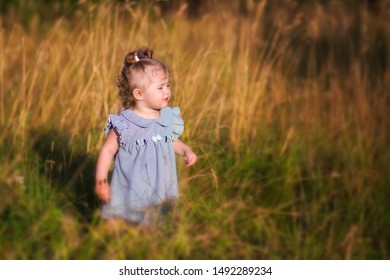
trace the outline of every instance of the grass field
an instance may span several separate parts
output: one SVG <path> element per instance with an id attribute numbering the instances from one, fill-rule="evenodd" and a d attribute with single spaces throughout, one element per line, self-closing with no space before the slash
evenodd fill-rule
<path id="1" fill-rule="evenodd" d="M 156 4 L 113 3 L 80 1 L 68 14 L 41 19 L 39 12 L 26 14 L 17 6 L 2 13 L 0 22 L 0 259 L 389 259 L 390 230 L 389 113 L 390 105 L 390 30 L 387 19 L 390 14 L 388 1 L 380 1 L 376 10 L 363 5 L 343 4 L 337 0 L 324 5 L 313 1 L 298 2 L 286 1 L 248 1 L 245 10 L 213 0 L 197 17 L 188 17 L 186 1 L 176 1 L 175 9 L 163 10 Z M 174 93 L 171 106 L 180 106 L 186 127 L 182 140 L 191 145 L 201 158 L 195 167 L 188 169 L 178 160 L 180 191 L 179 209 L 163 228 L 142 229 L 126 226 L 112 228 L 98 219 L 100 203 L 93 192 L 96 159 L 105 136 L 103 130 L 108 114 L 121 111 L 116 84 L 124 54 L 141 46 L 153 47 L 155 57 L 170 66 Z M 50 5 L 41 14 L 50 15 Z"/>

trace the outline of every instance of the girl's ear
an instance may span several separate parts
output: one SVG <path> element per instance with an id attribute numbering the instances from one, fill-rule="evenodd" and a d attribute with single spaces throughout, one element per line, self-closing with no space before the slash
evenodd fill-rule
<path id="1" fill-rule="evenodd" d="M 138 101 L 144 100 L 143 99 L 143 94 L 141 90 L 137 88 L 135 89 L 134 89 L 132 93 L 133 93 L 134 98 Z"/>

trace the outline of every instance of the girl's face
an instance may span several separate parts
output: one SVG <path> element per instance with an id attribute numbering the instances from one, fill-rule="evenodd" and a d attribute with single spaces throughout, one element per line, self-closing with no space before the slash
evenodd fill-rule
<path id="1" fill-rule="evenodd" d="M 158 71 L 157 73 L 150 73 L 149 76 L 150 83 L 145 85 L 143 91 L 143 102 L 145 106 L 151 109 L 158 110 L 165 108 L 168 104 L 170 97 L 171 93 L 170 88 L 169 74 L 162 71 Z"/>

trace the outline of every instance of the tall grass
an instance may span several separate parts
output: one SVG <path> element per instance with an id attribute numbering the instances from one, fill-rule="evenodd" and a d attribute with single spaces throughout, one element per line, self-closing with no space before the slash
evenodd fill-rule
<path id="1" fill-rule="evenodd" d="M 0 144 L 1 157 L 0 186 L 1 190 L 0 257 L 8 259 L 99 259 L 103 258 L 126 259 L 385 259 L 389 257 L 389 225 L 388 209 L 389 185 L 389 73 L 389 32 L 384 9 L 375 15 L 362 6 L 351 12 L 342 5 L 303 4 L 293 7 L 289 1 L 282 1 L 276 9 L 272 3 L 262 2 L 248 6 L 245 16 L 217 3 L 197 19 L 185 17 L 186 4 L 168 16 L 163 16 L 157 6 L 101 3 L 94 5 L 85 2 L 68 18 L 58 18 L 50 28 L 33 16 L 26 26 L 4 15 L 0 32 Z M 192 145 L 201 158 L 197 166 L 189 170 L 179 163 L 181 197 L 175 218 L 162 229 L 145 230 L 126 226 L 111 228 L 97 218 L 99 203 L 93 193 L 94 166 L 99 149 L 104 140 L 103 128 L 108 114 L 121 111 L 115 85 L 124 54 L 140 46 L 151 46 L 157 58 L 170 66 L 174 91 L 173 105 L 180 106 L 187 127 L 182 139 Z"/>

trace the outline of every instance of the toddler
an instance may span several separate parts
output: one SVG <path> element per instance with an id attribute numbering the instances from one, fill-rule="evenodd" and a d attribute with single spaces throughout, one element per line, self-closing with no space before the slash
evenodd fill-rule
<path id="1" fill-rule="evenodd" d="M 178 140 L 184 129 L 184 124 L 178 107 L 170 108 L 168 104 L 171 96 L 169 76 L 169 70 L 164 64 L 152 58 L 153 52 L 151 48 L 142 48 L 127 54 L 124 60 L 124 66 L 118 80 L 119 91 L 124 109 L 119 115 L 109 115 L 108 122 L 105 128 L 107 136 L 99 154 L 96 170 L 96 182 L 95 189 L 96 193 L 104 202 L 101 212 L 101 218 L 122 218 L 134 224 L 147 224 L 160 219 L 166 205 L 178 198 L 178 187 L 175 154 L 183 156 L 187 166 L 193 165 L 199 159 L 189 146 Z M 114 165 L 111 182 L 108 182 L 108 170 L 114 157 Z"/>

